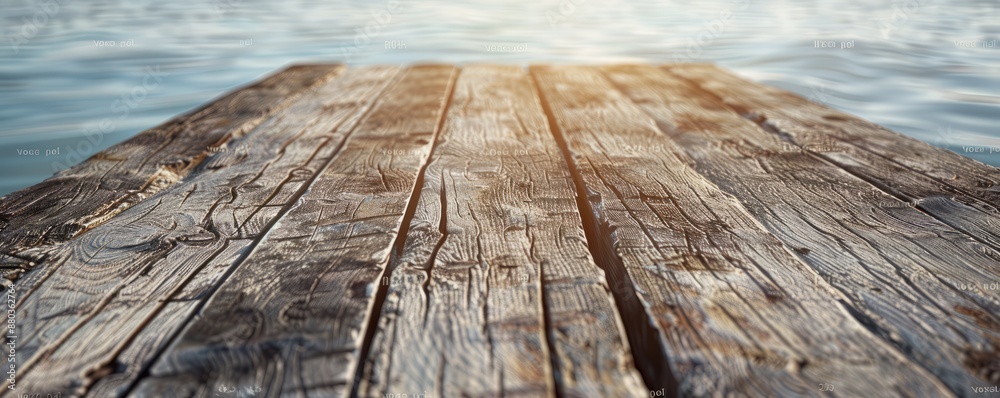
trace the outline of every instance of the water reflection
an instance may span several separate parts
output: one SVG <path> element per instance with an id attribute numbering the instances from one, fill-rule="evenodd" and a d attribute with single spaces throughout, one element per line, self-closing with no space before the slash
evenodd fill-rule
<path id="1" fill-rule="evenodd" d="M 749 77 L 802 94 L 904 133 L 994 165 L 1000 165 L 1000 153 L 965 151 L 966 147 L 1000 147 L 1000 133 L 994 127 L 1000 107 L 1000 48 L 988 46 L 1000 39 L 998 5 L 991 1 L 898 0 L 876 4 L 860 1 L 718 0 L 714 1 L 534 0 L 446 2 L 409 0 L 341 1 L 294 0 L 281 2 L 253 0 L 122 1 L 21 0 L 5 2 L 0 20 L 6 38 L 0 64 L 0 152 L 0 195 L 37 182 L 62 167 L 290 62 L 345 61 L 354 64 L 408 63 L 428 61 L 464 63 L 479 62 L 524 64 L 534 62 L 579 63 L 713 61 Z M 140 91 L 149 68 L 161 68 L 162 84 Z M 49 150 L 59 148 L 59 156 L 19 156 L 15 149 Z"/>

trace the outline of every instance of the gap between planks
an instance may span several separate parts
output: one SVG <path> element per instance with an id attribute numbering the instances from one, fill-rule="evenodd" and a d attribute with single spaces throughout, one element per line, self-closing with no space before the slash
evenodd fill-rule
<path id="1" fill-rule="evenodd" d="M 281 208 L 276 216 L 263 228 L 263 232 L 251 243 L 249 247 L 219 279 L 215 285 L 207 292 L 207 296 L 199 303 L 188 317 L 183 321 L 183 325 L 189 325 L 197 314 L 201 313 L 203 307 L 210 302 L 224 282 L 239 268 L 241 264 L 255 252 L 260 243 L 266 239 L 269 233 L 293 207 L 298 205 L 298 200 L 310 190 L 317 179 L 341 151 L 350 138 L 350 132 L 338 143 L 329 157 L 316 172 L 312 173 L 307 182 L 302 185 L 294 195 L 292 200 Z M 170 337 L 169 341 L 163 348 L 150 358 L 148 367 L 144 368 L 134 382 L 125 389 L 121 396 L 127 396 L 149 372 L 150 368 L 155 364 L 165 351 L 176 344 L 176 340 L 187 330 L 189 326 L 184 326 L 177 329 L 176 333 Z M 398 83 L 399 75 L 397 74 L 390 85 L 381 91 L 371 100 L 372 104 L 376 103 L 394 84 Z M 366 109 L 360 119 L 364 121 L 376 107 L 372 106 Z"/>
<path id="2" fill-rule="evenodd" d="M 539 96 L 553 136 L 558 143 L 566 164 L 572 174 L 577 196 L 577 203 L 591 255 L 606 272 L 607 282 L 613 286 L 625 286 L 624 290 L 614 289 L 616 302 L 623 317 L 628 313 L 646 314 L 635 299 L 634 286 L 611 247 L 594 246 L 602 241 L 597 220 L 593 218 L 594 212 L 586 198 L 586 185 L 578 170 L 573 165 L 571 155 L 562 133 L 554 122 L 555 117 L 543 92 L 539 88 L 535 74 L 530 75 Z M 649 336 L 657 336 L 660 332 L 648 322 L 639 322 L 636 326 L 630 322 L 626 327 L 634 356 L 641 371 L 650 389 L 664 388 L 668 391 L 675 391 L 678 384 L 667 360 L 666 351 L 658 339 L 649 340 Z M 438 136 L 450 108 L 453 95 L 455 78 L 453 77 L 444 109 L 440 114 L 430 151 L 417 173 L 417 179 L 410 194 L 400 229 L 392 244 L 391 258 L 399 258 L 415 213 L 420 190 L 423 185 L 427 168 L 438 145 Z M 352 394 L 357 395 L 362 376 L 362 369 L 368 355 L 388 288 L 380 283 L 377 293 L 372 302 L 362 344 L 362 349 L 351 388 Z M 293 205 L 294 201 L 281 208 L 273 219 L 263 228 L 264 232 L 257 236 L 250 245 L 251 249 L 243 253 L 210 291 L 209 298 L 198 303 L 197 310 L 184 320 L 183 324 L 188 325 L 205 303 L 209 302 L 217 290 L 267 236 L 269 231 L 278 223 Z M 838 164 L 813 154 L 819 160 L 837 166 L 882 191 L 886 191 L 875 182 L 844 168 Z M 314 173 L 306 184 L 299 188 L 294 197 L 300 197 L 308 191 L 320 173 Z M 391 277 L 393 270 L 386 266 L 378 280 Z M 178 328 L 171 340 L 179 338 L 190 326 Z M 157 358 L 169 347 L 173 347 L 172 343 L 164 346 L 153 358 Z M 984 242 L 965 231 L 958 231 L 991 246 L 991 242 Z M 661 354 L 648 359 L 648 349 Z M 334 155 L 322 165 L 321 170 L 327 168 Z M 902 200 L 906 198 L 892 192 L 886 193 Z M 335 153 L 339 151 L 348 138 L 344 138 Z M 143 377 L 148 374 L 149 368 L 142 370 Z M 136 385 L 132 384 L 125 392 L 131 391 Z M 546 329 L 552 325 L 548 319 Z M 378 95 L 384 94 L 388 88 Z"/>

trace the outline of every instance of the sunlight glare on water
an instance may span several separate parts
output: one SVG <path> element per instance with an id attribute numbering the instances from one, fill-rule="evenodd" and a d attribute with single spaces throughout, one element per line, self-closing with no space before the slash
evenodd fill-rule
<path id="1" fill-rule="evenodd" d="M 0 195 L 37 183 L 57 170 L 288 64 L 306 62 L 345 62 L 352 65 L 430 62 L 527 64 L 532 63 L 715 62 L 750 78 L 793 91 L 817 101 L 990 164 L 1000 165 L 1000 132 L 995 128 L 1000 110 L 1000 5 L 993 1 L 906 0 L 873 2 L 855 0 L 827 1 L 756 0 L 691 1 L 559 0 L 473 1 L 262 1 L 258 0 L 140 1 L 6 0 L 0 22 L 5 37 L 0 65 Z M 151 71 L 159 70 L 158 83 L 139 98 L 129 96 Z M 56 151 L 58 156 L 20 156 L 16 150 Z M 106 134 L 84 134 L 97 129 L 105 119 Z"/>

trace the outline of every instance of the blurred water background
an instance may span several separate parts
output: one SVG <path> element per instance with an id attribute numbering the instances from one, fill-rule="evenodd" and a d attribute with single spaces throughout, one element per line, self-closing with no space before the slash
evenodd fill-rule
<path id="1" fill-rule="evenodd" d="M 528 64 L 532 63 L 715 62 L 752 79 L 797 92 L 813 100 L 861 116 L 895 130 L 996 166 L 1000 163 L 1000 4 L 993 0 L 795 1 L 783 0 L 645 1 L 607 0 L 475 0 L 460 2 L 428 0 L 263 1 L 259 0 L 3 0 L 0 11 L 0 123 L 0 195 L 34 184 L 60 169 L 290 63 L 321 61 L 359 65 L 427 62 Z M 39 156 L 24 155 L 25 151 L 38 149 Z"/>

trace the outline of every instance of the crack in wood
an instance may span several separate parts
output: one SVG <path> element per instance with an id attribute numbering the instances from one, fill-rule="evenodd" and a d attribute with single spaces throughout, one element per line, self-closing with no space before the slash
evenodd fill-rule
<path id="1" fill-rule="evenodd" d="M 388 265 L 384 269 L 377 281 L 379 281 L 377 290 L 369 312 L 368 321 L 364 330 L 364 337 L 361 344 L 361 349 L 356 364 L 355 374 L 350 393 L 351 398 L 357 398 L 362 384 L 365 369 L 374 336 L 377 330 L 382 308 L 385 301 L 389 286 L 380 282 L 391 279 L 393 264 L 398 264 L 399 258 L 403 251 L 411 224 L 419 201 L 419 195 L 424 183 L 425 173 L 433 158 L 434 151 L 439 143 L 438 139 L 447 114 L 451 106 L 455 88 L 455 83 L 459 70 L 452 71 L 446 91 L 445 101 L 441 110 L 430 142 L 431 146 L 418 172 L 409 197 L 399 231 L 394 241 Z"/>
<path id="2" fill-rule="evenodd" d="M 649 317 L 636 295 L 633 283 L 624 266 L 606 237 L 613 232 L 603 228 L 586 194 L 589 191 L 554 113 L 544 91 L 539 84 L 540 79 L 533 69 L 531 75 L 552 133 L 563 155 L 577 191 L 577 203 L 591 256 L 604 271 L 611 291 L 621 314 L 636 366 L 649 390 L 664 390 L 667 397 L 676 398 L 679 387 L 679 383 L 669 363 L 666 349 L 658 337 L 662 332 Z"/>

